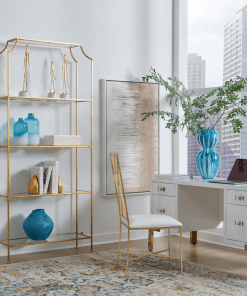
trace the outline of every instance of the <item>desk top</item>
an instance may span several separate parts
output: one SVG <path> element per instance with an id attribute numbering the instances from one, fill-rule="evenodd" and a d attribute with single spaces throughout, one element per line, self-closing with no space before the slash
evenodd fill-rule
<path id="1" fill-rule="evenodd" d="M 167 183 L 181 185 L 193 186 L 202 187 L 214 188 L 223 189 L 242 190 L 247 191 L 247 184 L 241 185 L 222 184 L 218 183 L 211 183 L 207 182 L 210 180 L 202 179 L 201 179 L 197 177 L 194 179 L 175 179 L 157 178 L 153 178 L 149 180 L 162 183 Z M 223 179 L 218 179 L 221 180 Z"/>

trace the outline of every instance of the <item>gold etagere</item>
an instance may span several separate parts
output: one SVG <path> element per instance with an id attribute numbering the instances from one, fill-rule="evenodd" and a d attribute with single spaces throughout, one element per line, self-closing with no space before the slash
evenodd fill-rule
<path id="1" fill-rule="evenodd" d="M 15 38 L 7 41 L 5 48 L 0 53 L 1 55 L 12 44 L 12 48 L 7 52 L 8 68 L 8 95 L 0 97 L 0 100 L 7 100 L 7 124 L 8 128 L 7 139 L 7 146 L 0 146 L 0 148 L 7 148 L 7 195 L 0 194 L 0 197 L 7 198 L 7 231 L 8 235 L 7 239 L 0 241 L 0 243 L 8 248 L 8 263 L 10 263 L 10 249 L 16 247 L 35 245 L 40 244 L 57 243 L 62 242 L 75 241 L 76 245 L 76 249 L 78 249 L 78 240 L 89 239 L 91 240 L 91 252 L 93 252 L 93 59 L 86 55 L 81 45 L 79 44 L 64 43 L 21 38 Z M 91 103 L 91 144 L 87 146 L 10 146 L 10 101 L 20 101 L 68 103 L 76 103 L 76 135 L 78 135 L 78 103 L 87 102 Z M 69 49 L 72 58 L 76 66 L 76 94 L 75 98 L 65 98 L 61 99 L 57 98 L 39 97 L 32 97 L 10 96 L 10 53 L 13 52 L 18 44 L 22 44 L 42 47 L 65 48 Z M 76 186 L 75 190 L 65 192 L 56 194 L 30 195 L 27 193 L 10 193 L 10 149 L 24 149 L 27 148 L 32 148 L 65 149 L 76 148 Z M 57 196 L 59 195 L 76 195 L 76 219 L 75 232 L 69 233 L 51 235 L 46 241 L 33 241 L 26 237 L 24 238 L 20 238 L 10 239 L 10 199 L 23 198 L 42 196 Z M 91 63 L 91 99 L 78 99 L 78 61 L 76 60 L 72 51 L 73 48 L 80 48 L 83 54 Z M 91 150 L 91 187 L 90 191 L 80 190 L 78 186 L 78 148 L 87 148 Z M 78 225 L 78 196 L 83 194 L 91 194 L 91 232 L 89 236 L 79 232 Z"/>

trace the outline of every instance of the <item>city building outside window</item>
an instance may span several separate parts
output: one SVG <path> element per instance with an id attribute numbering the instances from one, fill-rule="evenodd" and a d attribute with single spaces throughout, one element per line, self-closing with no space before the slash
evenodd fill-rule
<path id="1" fill-rule="evenodd" d="M 206 0 L 202 1 L 192 0 L 188 0 L 189 23 L 188 36 L 188 46 L 189 50 L 188 59 L 188 65 L 194 63 L 198 68 L 198 72 L 192 71 L 196 74 L 193 80 L 193 85 L 187 85 L 195 90 L 195 96 L 199 87 L 200 93 L 207 94 L 214 87 L 222 86 L 224 82 L 231 79 L 235 80 L 237 75 L 242 77 L 247 78 L 247 9 L 246 0 L 229 0 L 226 2 L 223 0 Z M 242 130 L 239 134 L 233 133 L 231 125 L 224 125 L 222 121 L 218 122 L 216 128 L 220 135 L 220 142 L 216 148 L 221 157 L 221 167 L 217 177 L 227 178 L 234 162 L 236 158 L 247 158 L 247 118 L 242 118 L 244 125 Z M 197 138 L 190 135 L 188 137 L 188 155 L 187 168 L 188 174 L 199 175 L 196 165 L 196 157 L 201 149 L 197 142 Z M 242 93 L 241 96 L 247 95 L 247 93 Z M 212 119 L 217 121 L 217 118 Z M 247 106 L 245 108 L 247 112 Z"/>

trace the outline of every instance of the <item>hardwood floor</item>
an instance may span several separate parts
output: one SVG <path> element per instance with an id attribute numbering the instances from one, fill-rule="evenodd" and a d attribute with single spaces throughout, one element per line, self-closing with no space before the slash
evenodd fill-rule
<path id="1" fill-rule="evenodd" d="M 215 268 L 247 276 L 247 251 L 240 250 L 209 243 L 198 241 L 198 245 L 194 246 L 189 244 L 189 239 L 183 238 L 183 261 L 189 261 Z M 24 262 L 35 260 L 54 258 L 79 254 L 85 254 L 90 253 L 90 247 L 82 247 L 77 250 L 75 249 L 69 249 L 43 252 L 11 256 L 11 263 Z M 116 250 L 118 249 L 118 243 L 112 243 L 110 244 L 98 245 L 94 246 L 94 252 L 99 252 L 103 251 Z M 179 256 L 179 237 L 173 236 L 171 239 L 171 256 Z M 154 252 L 165 247 L 167 243 L 167 237 L 161 237 L 159 238 L 154 238 Z M 148 248 L 148 241 L 146 238 L 145 240 L 131 241 L 130 247 L 136 247 L 145 250 Z M 7 264 L 7 257 L 0 257 L 0 264 Z M 128 243 L 122 242 L 121 248 L 126 248 Z"/>

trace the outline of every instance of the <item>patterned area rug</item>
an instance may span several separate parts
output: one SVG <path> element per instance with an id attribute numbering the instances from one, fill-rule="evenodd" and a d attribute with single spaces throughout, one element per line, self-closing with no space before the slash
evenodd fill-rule
<path id="1" fill-rule="evenodd" d="M 117 257 L 117 251 L 111 251 L 84 255 L 79 255 L 48 260 L 34 261 L 30 262 L 6 265 L 0 266 L 0 295 L 9 295 L 13 296 L 26 295 L 138 295 L 212 295 L 216 296 L 223 295 L 247 295 L 247 279 L 243 277 L 192 263 L 188 262 L 184 262 L 184 274 L 180 275 L 180 265 L 179 261 L 172 260 L 169 266 L 167 258 L 155 257 L 148 257 L 143 260 L 133 261 L 129 262 L 128 275 L 126 279 L 124 275 L 125 263 L 126 255 L 122 253 L 120 257 L 120 263 L 118 268 L 116 268 L 115 261 Z M 133 248 L 132 251 L 141 251 Z"/>

